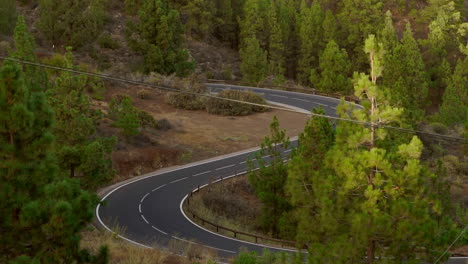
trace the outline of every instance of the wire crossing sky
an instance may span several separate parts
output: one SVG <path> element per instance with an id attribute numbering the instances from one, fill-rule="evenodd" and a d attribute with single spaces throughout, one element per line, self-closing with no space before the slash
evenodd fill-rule
<path id="1" fill-rule="evenodd" d="M 209 94 L 205 94 L 182 90 L 177 89 L 145 82 L 131 80 L 98 73 L 83 71 L 70 68 L 60 67 L 47 64 L 34 62 L 18 58 L 1 56 L 0 59 L 17 63 L 39 67 L 50 69 L 95 77 L 107 80 L 130 84 L 145 86 L 157 89 L 168 91 L 177 92 L 216 99 L 262 107 L 284 111 L 306 115 L 326 118 L 331 120 L 335 120 L 349 122 L 369 127 L 373 126 L 380 128 L 389 129 L 411 134 L 421 134 L 426 135 L 438 140 L 451 140 L 460 141 L 464 143 L 468 142 L 468 139 L 428 132 L 385 125 L 378 125 L 367 122 L 331 116 L 312 113 L 306 113 L 292 109 L 269 105 L 258 104 L 235 99 L 225 98 Z"/>

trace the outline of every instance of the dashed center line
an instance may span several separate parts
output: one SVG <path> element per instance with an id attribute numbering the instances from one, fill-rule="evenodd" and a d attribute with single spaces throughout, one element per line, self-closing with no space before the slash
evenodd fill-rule
<path id="1" fill-rule="evenodd" d="M 152 190 L 152 192 L 154 192 L 166 186 L 168 184 L 164 184 Z"/>
<path id="2" fill-rule="evenodd" d="M 277 95 L 272 94 L 271 96 L 285 98 L 290 98 L 286 96 Z"/>
<path id="3" fill-rule="evenodd" d="M 144 203 L 143 202 L 150 193 L 148 193 L 144 196 L 143 197 L 140 202 L 140 203 Z"/>
<path id="4" fill-rule="evenodd" d="M 204 172 L 192 175 L 194 177 L 195 177 L 206 174 L 212 172 L 210 171 L 206 171 Z"/>
<path id="5" fill-rule="evenodd" d="M 144 216 L 145 215 L 140 214 L 141 217 L 148 225 L 149 223 Z"/>
<path id="6" fill-rule="evenodd" d="M 304 102 L 310 102 L 310 101 L 303 99 L 295 98 L 291 98 L 291 99 Z"/>
<path id="7" fill-rule="evenodd" d="M 235 166 L 235 164 L 232 164 L 230 165 L 224 167 L 218 168 L 215 170 L 220 170 Z"/>
<path id="8" fill-rule="evenodd" d="M 286 153 L 288 153 L 292 151 L 292 149 L 289 149 L 284 151 Z"/>
<path id="9" fill-rule="evenodd" d="M 188 178 L 189 177 L 185 177 L 177 180 L 175 180 L 169 183 L 172 183 L 170 184 L 175 183 L 181 181 L 182 181 Z"/>

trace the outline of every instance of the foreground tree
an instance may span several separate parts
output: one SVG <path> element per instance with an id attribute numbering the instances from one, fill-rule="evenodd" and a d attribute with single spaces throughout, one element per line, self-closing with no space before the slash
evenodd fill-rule
<path id="1" fill-rule="evenodd" d="M 91 90 L 93 86 L 98 85 L 99 81 L 86 76 L 76 75 L 66 72 L 57 72 L 52 79 L 53 85 L 47 91 L 48 98 L 55 113 L 56 121 L 53 131 L 57 138 L 57 145 L 56 149 L 61 171 L 65 175 L 74 178 L 80 179 L 81 185 L 87 189 L 94 189 L 111 180 L 114 174 L 111 156 L 116 141 L 115 137 L 107 138 L 97 136 L 97 128 L 102 115 L 100 111 L 92 108 L 90 99 L 87 92 Z M 67 68 L 75 68 L 73 55 L 70 50 L 64 56 L 58 55 L 54 56 L 54 62 Z"/>
<path id="2" fill-rule="evenodd" d="M 183 33 L 183 27 L 178 12 L 170 8 L 165 0 L 145 0 L 140 10 L 137 23 L 131 25 L 129 29 L 130 35 L 130 44 L 133 49 L 143 55 L 144 59 L 144 72 L 157 72 L 163 74 L 170 74 L 175 73 L 179 76 L 185 76 L 191 72 L 194 67 L 194 63 L 189 61 L 189 52 L 184 48 Z"/>
<path id="3" fill-rule="evenodd" d="M 280 130 L 278 120 L 275 116 L 270 126 L 271 135 L 266 137 L 261 144 L 261 150 L 256 156 L 256 160 L 259 170 L 253 170 L 254 166 L 253 161 L 249 160 L 249 165 L 250 171 L 248 176 L 250 184 L 253 186 L 256 194 L 262 202 L 263 205 L 260 222 L 263 229 L 267 232 L 271 232 L 273 237 L 278 237 L 280 230 L 280 223 L 284 221 L 283 217 L 288 217 L 284 214 L 291 208 L 285 196 L 284 187 L 287 177 L 287 166 L 283 161 L 282 150 L 288 148 L 289 144 L 289 139 L 287 138 L 284 130 Z M 268 155 L 270 160 L 268 163 L 261 157 Z"/>
<path id="4" fill-rule="evenodd" d="M 341 117 L 371 123 L 367 127 L 347 122 L 339 122 L 337 129 L 335 143 L 326 156 L 320 178 L 312 184 L 320 184 L 323 188 L 315 187 L 316 192 L 310 194 L 309 201 L 313 201 L 307 212 L 314 227 L 310 226 L 304 242 L 313 254 L 309 254 L 310 263 L 358 263 L 364 260 L 368 263 L 419 263 L 423 261 L 430 261 L 445 248 L 449 238 L 453 236 L 453 226 L 447 216 L 442 215 L 442 203 L 429 187 L 435 176 L 420 161 L 423 144 L 415 135 L 409 142 L 395 146 L 387 131 L 379 126 L 386 124 L 398 124 L 403 112 L 402 108 L 392 108 L 376 83 L 383 70 L 382 45 L 376 43 L 373 34 L 366 41 L 365 50 L 369 57 L 371 64 L 370 76 L 363 73 L 355 75 L 355 95 L 365 102 L 363 109 L 354 109 L 351 105 L 343 103 L 338 110 Z"/>
<path id="5" fill-rule="evenodd" d="M 93 219 L 93 210 L 98 201 L 96 196 L 81 190 L 79 182 L 59 177 L 57 172 L 57 162 L 51 154 L 53 152 L 54 136 L 52 135 L 53 113 L 46 100 L 44 93 L 30 91 L 20 67 L 7 62 L 0 70 L 0 156 L 2 161 L 0 165 L 0 199 L 1 203 L 0 210 L 1 217 L 0 224 L 0 263 L 106 263 L 107 250 L 103 248 L 100 255 L 95 257 L 80 249 L 80 231 Z"/>
<path id="6" fill-rule="evenodd" d="M 298 145 L 297 149 L 289 163 L 286 188 L 286 192 L 293 207 L 294 217 L 297 221 L 297 234 L 295 238 L 298 243 L 302 246 L 316 240 L 321 241 L 320 234 L 327 236 L 322 232 L 331 226 L 338 224 L 332 216 L 334 212 L 326 210 L 334 210 L 333 200 L 326 197 L 331 191 L 332 184 L 327 176 L 327 172 L 324 168 L 324 158 L 333 145 L 334 141 L 334 130 L 330 121 L 324 118 L 318 117 L 312 117 L 308 121 L 304 130 L 299 137 Z M 314 109 L 313 113 L 325 115 L 324 109 Z M 315 215 L 317 208 L 321 208 L 321 215 Z M 329 219 L 327 224 L 317 220 L 324 220 L 325 218 Z"/>

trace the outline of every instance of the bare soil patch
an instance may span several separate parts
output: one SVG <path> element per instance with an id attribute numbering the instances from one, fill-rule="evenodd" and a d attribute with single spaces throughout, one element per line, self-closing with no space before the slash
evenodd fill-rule
<path id="1" fill-rule="evenodd" d="M 165 103 L 164 98 L 165 92 L 159 90 L 133 86 L 129 87 L 119 87 L 109 87 L 104 102 L 95 101 L 95 105 L 105 112 L 107 111 L 107 103 L 114 97 L 122 94 L 131 96 L 136 107 L 149 113 L 157 120 L 165 119 L 169 121 L 171 128 L 166 130 L 143 130 L 141 134 L 135 138 L 129 139 L 120 135 L 118 129 L 113 127 L 110 120 L 104 121 L 101 125 L 100 133 L 104 135 L 119 135 L 119 143 L 113 156 L 118 174 L 117 181 L 146 173 L 165 167 L 188 163 L 251 148 L 257 147 L 265 136 L 269 134 L 269 125 L 276 114 L 282 127 L 287 130 L 287 135 L 291 137 L 298 135 L 303 129 L 308 117 L 305 115 L 286 112 L 277 110 L 240 117 L 219 116 L 210 114 L 203 111 L 192 111 L 177 109 Z M 139 98 L 143 89 L 146 99 Z"/>

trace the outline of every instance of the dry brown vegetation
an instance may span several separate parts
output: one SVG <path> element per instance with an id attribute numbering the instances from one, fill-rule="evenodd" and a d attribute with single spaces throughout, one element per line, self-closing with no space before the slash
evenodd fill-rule
<path id="1" fill-rule="evenodd" d="M 154 249 L 150 249 L 136 246 L 121 239 L 114 233 L 98 230 L 90 225 L 82 234 L 81 244 L 82 248 L 88 249 L 93 252 L 98 252 L 102 245 L 107 245 L 109 252 L 109 263 L 116 264 L 190 264 L 194 263 L 207 264 L 211 261 L 217 259 L 216 253 L 212 250 L 197 244 L 191 244 L 181 241 L 175 240 L 171 240 L 167 249 L 159 249 L 156 244 Z M 121 230 L 117 232 L 120 234 L 125 233 Z"/>

